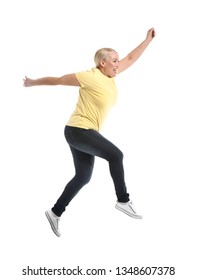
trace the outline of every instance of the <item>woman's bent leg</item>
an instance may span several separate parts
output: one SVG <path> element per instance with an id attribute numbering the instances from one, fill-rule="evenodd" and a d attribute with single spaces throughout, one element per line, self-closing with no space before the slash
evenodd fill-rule
<path id="1" fill-rule="evenodd" d="M 66 127 L 65 131 L 65 135 L 68 142 L 73 147 L 91 155 L 101 157 L 109 162 L 110 173 L 113 180 L 118 202 L 129 202 L 129 193 L 128 195 L 124 177 L 123 158 L 123 154 L 115 145 L 105 138 L 98 132 L 94 130 L 90 130 L 73 127 Z"/>

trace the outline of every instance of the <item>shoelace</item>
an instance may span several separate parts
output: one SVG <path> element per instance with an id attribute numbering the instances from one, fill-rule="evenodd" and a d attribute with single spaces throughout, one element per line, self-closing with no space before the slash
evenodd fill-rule
<path id="1" fill-rule="evenodd" d="M 58 231 L 59 223 L 59 218 L 56 218 L 56 227 Z"/>
<path id="2" fill-rule="evenodd" d="M 136 212 L 132 206 L 132 204 L 131 202 L 128 206 L 132 209 L 132 210 L 136 215 Z"/>

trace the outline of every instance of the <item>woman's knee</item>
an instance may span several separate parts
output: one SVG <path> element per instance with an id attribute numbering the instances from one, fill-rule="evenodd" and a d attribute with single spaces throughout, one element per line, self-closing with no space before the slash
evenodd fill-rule
<path id="1" fill-rule="evenodd" d="M 118 149 L 113 153 L 111 160 L 114 161 L 122 161 L 124 156 L 122 151 Z"/>
<path id="2" fill-rule="evenodd" d="M 82 169 L 80 173 L 79 171 L 75 176 L 76 180 L 77 178 L 78 184 L 82 185 L 82 186 L 87 184 L 91 180 L 92 174 L 92 170 L 86 171 L 85 173 Z"/>

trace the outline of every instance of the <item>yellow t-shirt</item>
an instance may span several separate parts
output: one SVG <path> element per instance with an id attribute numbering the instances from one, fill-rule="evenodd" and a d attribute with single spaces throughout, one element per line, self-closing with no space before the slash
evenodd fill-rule
<path id="1" fill-rule="evenodd" d="M 87 129 L 93 129 L 99 131 L 108 112 L 111 107 L 115 104 L 117 97 L 117 90 L 114 79 L 106 76 L 97 68 L 90 69 L 92 70 L 76 73 L 76 76 L 80 84 L 79 95 L 75 110 L 67 123 L 68 126 L 72 126 Z"/>

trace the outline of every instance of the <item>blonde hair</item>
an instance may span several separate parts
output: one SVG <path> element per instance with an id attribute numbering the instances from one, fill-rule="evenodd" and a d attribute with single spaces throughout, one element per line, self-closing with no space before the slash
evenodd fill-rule
<path id="1" fill-rule="evenodd" d="M 94 61 L 96 65 L 97 68 L 99 66 L 101 61 L 107 59 L 107 56 L 108 58 L 110 52 L 115 52 L 115 50 L 111 48 L 102 48 L 98 50 L 97 50 L 94 57 Z"/>

